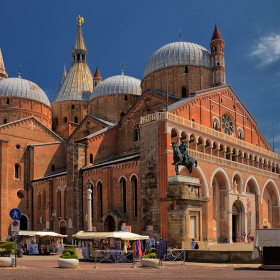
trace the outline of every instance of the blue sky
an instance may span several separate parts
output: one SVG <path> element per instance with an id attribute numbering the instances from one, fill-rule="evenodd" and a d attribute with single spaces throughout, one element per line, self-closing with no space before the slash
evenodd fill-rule
<path id="1" fill-rule="evenodd" d="M 39 85 L 47 94 L 52 103 L 65 64 L 68 71 L 72 60 L 71 52 L 74 44 L 77 28 L 76 16 L 81 15 L 85 21 L 82 27 L 88 53 L 88 63 L 93 74 L 98 65 L 103 79 L 120 74 L 122 60 L 125 65 L 124 71 L 126 75 L 141 79 L 146 62 L 157 49 L 169 43 L 178 41 L 178 30 L 182 31 L 183 41 L 196 43 L 209 49 L 209 44 L 216 22 L 225 42 L 226 81 L 233 89 L 254 118 L 265 137 L 276 152 L 280 153 L 280 126 L 279 120 L 280 101 L 280 1 L 276 0 L 172 0 L 104 0 L 100 1 L 92 0 L 81 0 L 77 1 L 69 0 L 2 0 L 0 4 L 1 13 L 0 20 L 1 31 L 0 42 L 6 70 L 10 77 L 16 77 L 18 64 L 22 67 L 22 77 Z"/>

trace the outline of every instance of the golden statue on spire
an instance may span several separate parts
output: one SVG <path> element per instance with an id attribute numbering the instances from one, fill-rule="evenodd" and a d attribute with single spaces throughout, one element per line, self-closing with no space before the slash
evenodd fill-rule
<path id="1" fill-rule="evenodd" d="M 78 25 L 80 28 L 83 22 L 84 24 L 84 18 L 79 15 L 77 19 L 78 23 Z"/>

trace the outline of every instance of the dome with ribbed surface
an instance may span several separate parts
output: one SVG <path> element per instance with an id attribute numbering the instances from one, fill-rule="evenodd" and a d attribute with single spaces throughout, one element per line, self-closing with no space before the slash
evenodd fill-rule
<path id="1" fill-rule="evenodd" d="M 39 86 L 32 82 L 19 77 L 17 78 L 10 78 L 4 79 L 0 81 L 0 97 L 14 97 L 25 98 L 37 101 L 42 103 L 48 106 L 50 106 L 50 102 L 46 94 Z"/>
<path id="2" fill-rule="evenodd" d="M 194 43 L 184 42 L 176 42 L 168 44 L 164 46 L 155 52 L 148 61 L 144 69 L 143 78 L 149 74 L 155 71 L 165 68 L 167 63 L 167 67 L 185 65 L 183 66 L 189 65 L 202 66 L 210 68 L 212 67 L 211 62 L 211 55 L 209 51 L 203 47 Z"/>
<path id="3" fill-rule="evenodd" d="M 91 95 L 90 99 L 100 96 L 112 94 L 126 94 L 137 95 L 141 95 L 142 91 L 140 85 L 141 81 L 138 79 L 122 74 L 121 75 L 113 76 L 106 79 L 95 87 L 92 94 Z"/>

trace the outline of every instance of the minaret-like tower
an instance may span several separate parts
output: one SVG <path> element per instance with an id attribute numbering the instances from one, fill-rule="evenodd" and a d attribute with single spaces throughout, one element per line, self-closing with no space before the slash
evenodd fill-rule
<path id="1" fill-rule="evenodd" d="M 88 101 L 93 90 L 93 77 L 87 62 L 88 51 L 87 51 L 82 31 L 82 24 L 84 20 L 80 15 L 77 19 L 78 23 L 78 29 L 76 35 L 74 46 L 72 49 L 72 63 L 67 73 L 65 68 L 63 71 L 59 86 L 52 104 L 52 109 L 53 131 L 62 137 L 68 138 L 81 121 L 87 114 Z"/>
<path id="2" fill-rule="evenodd" d="M 79 16 L 77 20 L 78 22 L 78 28 L 77 32 L 76 39 L 73 50 L 72 49 L 73 62 L 86 62 L 86 58 L 88 54 L 85 44 L 84 40 L 81 25 L 82 27 L 82 23 L 84 23 L 84 19 L 83 18 Z"/>
<path id="3" fill-rule="evenodd" d="M 97 66 L 95 73 L 93 77 L 93 87 L 95 88 L 98 84 L 102 82 L 102 78 L 98 67 Z"/>
<path id="4" fill-rule="evenodd" d="M 212 60 L 213 74 L 213 86 L 218 86 L 226 84 L 225 69 L 224 49 L 224 45 L 225 43 L 216 25 L 215 26 L 215 27 L 210 44 Z"/>
<path id="5" fill-rule="evenodd" d="M 0 80 L 7 78 L 8 78 L 8 75 L 5 69 L 4 62 L 1 49 L 0 50 Z"/>

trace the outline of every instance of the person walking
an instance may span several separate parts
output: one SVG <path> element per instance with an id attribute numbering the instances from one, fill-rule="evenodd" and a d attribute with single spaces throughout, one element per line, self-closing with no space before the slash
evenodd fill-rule
<path id="1" fill-rule="evenodd" d="M 250 243 L 251 243 L 251 237 L 249 232 L 247 235 L 247 242 Z"/>
<path id="2" fill-rule="evenodd" d="M 196 245 L 195 239 L 192 239 L 191 244 L 191 249 L 195 249 L 195 245 Z"/>

